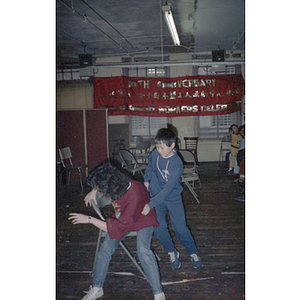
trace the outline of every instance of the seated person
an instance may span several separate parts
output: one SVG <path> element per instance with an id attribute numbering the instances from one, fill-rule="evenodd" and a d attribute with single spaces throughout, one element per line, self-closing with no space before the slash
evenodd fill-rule
<path id="1" fill-rule="evenodd" d="M 235 182 L 244 183 L 245 179 L 245 125 L 241 125 L 239 129 L 239 132 L 243 139 L 240 144 L 240 148 L 237 154 L 237 162 L 239 166 L 239 178 Z M 235 196 L 235 200 L 241 201 L 245 201 L 245 188 L 243 188 L 243 190 L 242 194 L 236 197 Z"/>
<path id="2" fill-rule="evenodd" d="M 235 163 L 236 156 L 238 151 L 240 147 L 240 141 L 242 140 L 242 136 L 238 133 L 238 126 L 235 124 L 234 124 L 230 126 L 229 131 L 229 132 L 231 136 L 231 146 L 230 150 L 231 154 L 231 158 L 230 160 L 228 173 L 229 175 L 233 175 L 233 171 Z"/>

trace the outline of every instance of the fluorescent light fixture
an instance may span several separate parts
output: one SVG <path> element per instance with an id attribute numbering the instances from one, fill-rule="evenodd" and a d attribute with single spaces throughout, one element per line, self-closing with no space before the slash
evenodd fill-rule
<path id="1" fill-rule="evenodd" d="M 180 42 L 176 27 L 173 16 L 172 12 L 171 7 L 170 5 L 163 5 L 162 8 L 162 10 L 164 14 L 167 25 L 173 40 L 175 46 L 176 45 L 180 45 Z"/>

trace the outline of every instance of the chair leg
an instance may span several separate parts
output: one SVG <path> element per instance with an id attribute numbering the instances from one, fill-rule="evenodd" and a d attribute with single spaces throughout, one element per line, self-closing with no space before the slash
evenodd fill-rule
<path id="1" fill-rule="evenodd" d="M 126 253 L 135 265 L 145 279 L 147 280 L 147 278 L 144 272 L 140 266 L 134 258 L 130 251 L 127 248 L 121 240 L 120 244 Z"/>
<path id="2" fill-rule="evenodd" d="M 124 249 L 125 252 L 132 261 L 137 268 L 145 279 L 147 280 L 146 276 L 144 272 L 133 256 L 132 254 L 127 248 L 122 241 L 118 244 Z M 93 266 L 92 275 L 93 276 L 94 274 L 96 262 L 100 246 L 101 238 L 102 234 L 102 230 L 100 228 L 99 232 L 97 244 L 96 249 Z M 159 260 L 161 259 L 157 256 L 159 259 Z"/>
<path id="3" fill-rule="evenodd" d="M 97 256 L 99 251 L 101 238 L 102 232 L 101 228 L 99 231 L 99 232 L 97 244 L 96 249 L 94 261 L 93 265 L 92 276 L 94 275 L 95 266 L 96 264 Z"/>
<path id="4" fill-rule="evenodd" d="M 202 185 L 200 178 L 199 171 L 197 170 L 198 179 L 199 185 L 199 189 L 201 189 Z"/>
<path id="5" fill-rule="evenodd" d="M 192 194 L 198 203 L 200 204 L 200 202 L 197 195 L 191 186 L 189 182 L 185 182 L 185 183 Z"/>
<path id="6" fill-rule="evenodd" d="M 60 178 L 59 177 L 60 186 L 61 188 L 62 184 L 62 177 L 64 170 L 61 172 L 60 172 L 59 176 Z"/>
<path id="7" fill-rule="evenodd" d="M 199 184 L 199 188 L 203 187 L 202 186 L 202 183 L 201 182 L 200 177 L 198 178 Z"/>
<path id="8" fill-rule="evenodd" d="M 162 261 L 161 260 L 161 259 L 158 255 L 155 250 L 151 248 L 158 262 Z"/>
<path id="9" fill-rule="evenodd" d="M 78 169 L 79 171 L 80 182 L 81 188 L 81 197 L 83 194 L 83 187 L 81 173 L 81 169 Z"/>

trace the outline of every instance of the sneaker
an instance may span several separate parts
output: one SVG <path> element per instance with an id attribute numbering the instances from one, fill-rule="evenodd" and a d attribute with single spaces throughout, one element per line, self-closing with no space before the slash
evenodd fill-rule
<path id="1" fill-rule="evenodd" d="M 197 253 L 195 253 L 191 255 L 190 254 L 191 260 L 193 263 L 194 268 L 196 268 L 203 267 L 203 263 L 200 257 Z"/>
<path id="2" fill-rule="evenodd" d="M 240 201 L 245 201 L 245 193 L 243 193 L 243 194 L 234 198 L 235 200 Z"/>
<path id="3" fill-rule="evenodd" d="M 165 299 L 165 295 L 163 292 L 155 295 L 154 296 L 154 300 L 165 300 L 166 298 Z"/>
<path id="4" fill-rule="evenodd" d="M 239 183 L 243 183 L 245 180 L 245 176 L 244 175 L 240 175 L 238 181 Z"/>
<path id="5" fill-rule="evenodd" d="M 231 175 L 229 176 L 234 175 L 233 170 L 229 170 L 227 173 L 229 174 L 227 175 Z"/>
<path id="6" fill-rule="evenodd" d="M 168 252 L 169 257 L 170 255 L 170 260 L 171 268 L 174 270 L 180 268 L 181 264 L 179 260 L 179 253 L 176 249 L 174 252 Z"/>
<path id="7" fill-rule="evenodd" d="M 90 291 L 86 292 L 88 294 L 81 300 L 95 300 L 103 296 L 104 294 L 103 288 L 95 287 L 90 286 L 89 290 Z"/>

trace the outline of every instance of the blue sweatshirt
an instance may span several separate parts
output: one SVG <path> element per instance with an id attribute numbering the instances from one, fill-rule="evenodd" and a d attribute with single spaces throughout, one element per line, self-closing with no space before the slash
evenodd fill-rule
<path id="1" fill-rule="evenodd" d="M 148 165 L 145 171 L 144 182 L 150 182 L 149 189 L 151 199 L 148 204 L 151 209 L 166 200 L 170 201 L 174 200 L 178 200 L 179 197 L 181 197 L 182 188 L 180 178 L 182 174 L 183 170 L 183 165 L 182 161 L 178 155 L 176 150 L 174 147 L 174 155 L 167 158 L 163 158 L 156 149 L 149 154 L 148 161 Z"/>

